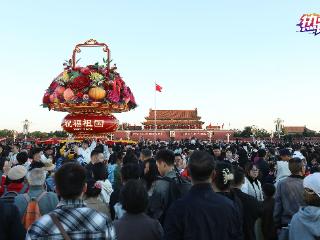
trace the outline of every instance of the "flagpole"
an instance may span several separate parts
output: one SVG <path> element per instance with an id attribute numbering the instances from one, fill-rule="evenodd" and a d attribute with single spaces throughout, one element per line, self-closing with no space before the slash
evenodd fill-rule
<path id="1" fill-rule="evenodd" d="M 156 80 L 155 82 L 154 89 L 155 93 L 154 98 L 154 113 L 155 117 L 154 124 L 155 125 L 154 128 L 154 141 L 156 142 L 157 125 L 157 114 L 156 99 L 156 91 L 157 93 L 156 86 Z"/>

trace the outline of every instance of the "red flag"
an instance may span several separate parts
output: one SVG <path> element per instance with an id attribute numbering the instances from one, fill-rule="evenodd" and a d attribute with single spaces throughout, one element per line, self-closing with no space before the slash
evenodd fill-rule
<path id="1" fill-rule="evenodd" d="M 162 92 L 162 87 L 160 85 L 156 84 L 155 86 L 155 90 L 159 92 Z"/>

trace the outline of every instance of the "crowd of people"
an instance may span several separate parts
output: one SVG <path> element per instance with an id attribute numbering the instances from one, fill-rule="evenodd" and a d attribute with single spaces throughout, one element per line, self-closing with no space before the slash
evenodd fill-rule
<path id="1" fill-rule="evenodd" d="M 245 142 L 223 143 L 202 142 L 193 139 L 177 142 L 154 142 L 142 141 L 134 145 L 125 145 L 117 144 L 107 145 L 102 142 L 86 140 L 80 143 L 69 141 L 56 145 L 33 145 L 31 149 L 25 149 L 21 143 L 2 142 L 0 146 L 0 239 L 68 239 L 169 240 L 187 239 L 216 240 L 238 239 L 251 240 L 281 240 L 286 239 L 299 240 L 320 239 L 320 144 L 304 142 L 298 143 Z"/>

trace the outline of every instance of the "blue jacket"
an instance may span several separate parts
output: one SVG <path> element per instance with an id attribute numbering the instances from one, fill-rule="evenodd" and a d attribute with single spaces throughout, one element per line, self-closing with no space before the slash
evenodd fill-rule
<path id="1" fill-rule="evenodd" d="M 292 240 L 313 240 L 317 238 L 315 237 L 320 237 L 320 207 L 308 206 L 304 207 L 302 207 L 293 217 L 289 226 L 289 239 Z"/>
<path id="2" fill-rule="evenodd" d="M 210 184 L 198 184 L 193 186 L 187 195 L 173 203 L 169 209 L 166 217 L 164 226 L 165 240 L 236 240 L 243 239 L 243 235 L 241 222 L 242 220 L 238 211 L 232 201 L 226 197 L 218 194 L 214 192 Z"/>

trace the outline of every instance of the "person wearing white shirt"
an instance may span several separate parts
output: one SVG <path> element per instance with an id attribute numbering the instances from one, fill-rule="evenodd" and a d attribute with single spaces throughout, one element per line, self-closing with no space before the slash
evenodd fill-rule
<path id="1" fill-rule="evenodd" d="M 241 188 L 241 191 L 252 196 L 258 200 L 259 201 L 263 201 L 263 196 L 262 187 L 260 181 L 258 180 L 259 170 L 257 167 L 257 166 L 250 162 L 251 163 L 248 163 L 245 170 L 246 170 L 246 174 L 245 181 Z"/>
<path id="2" fill-rule="evenodd" d="M 83 141 L 82 146 L 83 147 L 78 148 L 78 155 L 81 155 L 83 158 L 85 163 L 88 164 L 90 162 L 91 158 L 91 154 L 92 150 L 94 150 L 96 146 L 96 141 L 92 141 L 91 145 L 89 147 L 89 143 L 87 140 Z"/>
<path id="3" fill-rule="evenodd" d="M 280 181 L 287 177 L 291 175 L 291 172 L 290 172 L 288 163 L 291 158 L 291 153 L 289 149 L 281 149 L 279 153 L 280 153 L 280 161 L 277 161 L 276 170 L 277 170 L 276 173 L 275 187 L 277 186 Z"/>
<path id="4" fill-rule="evenodd" d="M 11 153 L 10 151 L 8 158 L 9 156 L 9 161 L 11 166 L 18 164 L 18 162 L 16 158 L 18 153 L 19 153 L 20 149 L 20 146 L 17 144 L 13 144 L 12 148 L 11 149 Z"/>
<path id="5" fill-rule="evenodd" d="M 111 154 L 107 145 L 103 144 L 104 153 L 103 151 L 103 153 L 105 160 L 109 160 Z"/>

